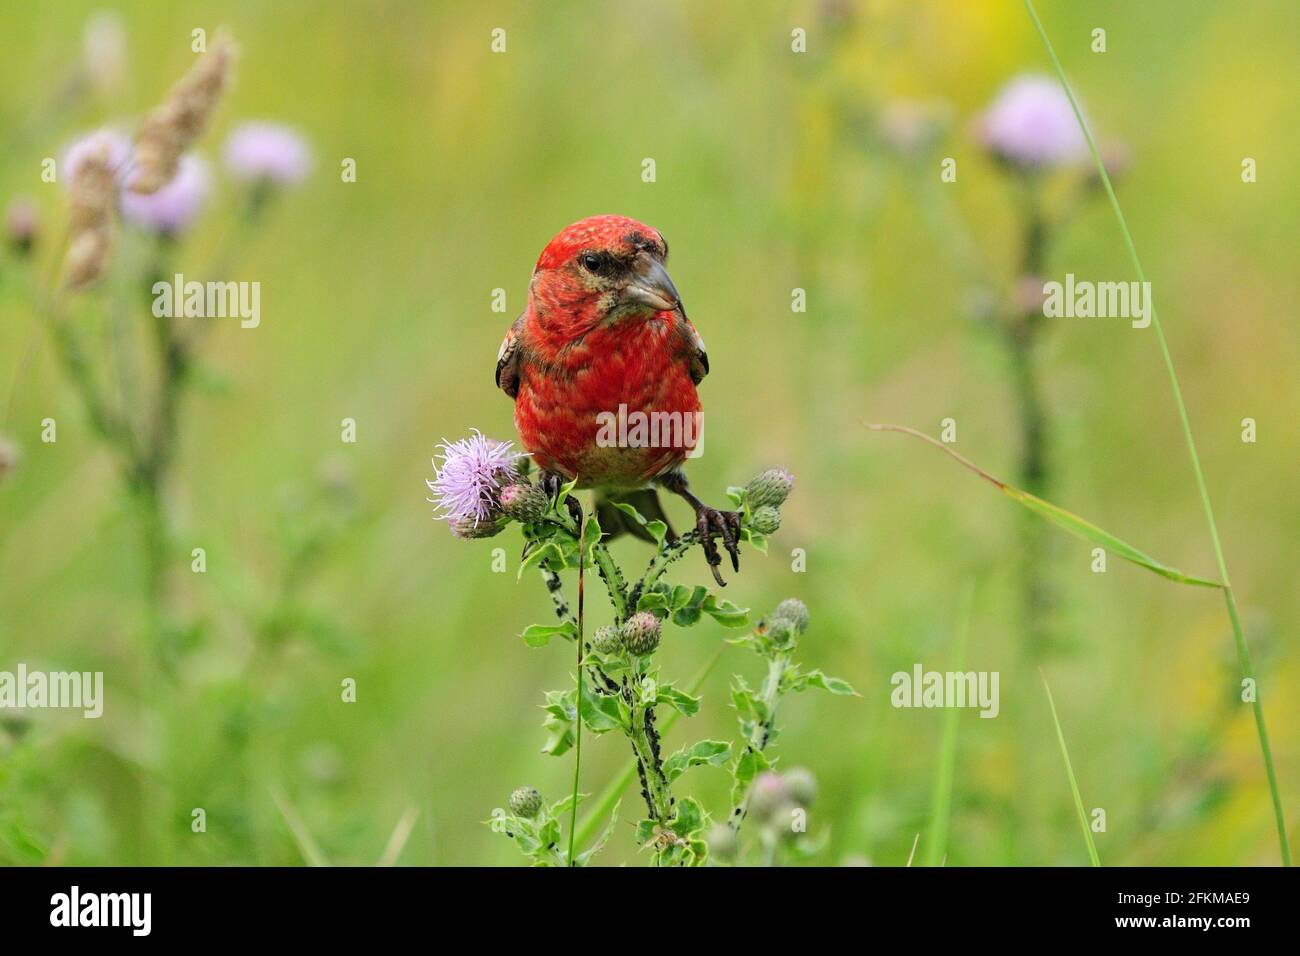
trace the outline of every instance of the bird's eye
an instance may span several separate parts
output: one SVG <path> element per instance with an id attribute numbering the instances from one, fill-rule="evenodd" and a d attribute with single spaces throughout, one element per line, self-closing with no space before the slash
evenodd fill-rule
<path id="1" fill-rule="evenodd" d="M 592 274 L 599 275 L 605 270 L 606 263 L 604 257 L 596 253 L 587 252 L 580 255 L 579 260 L 583 268 Z"/>

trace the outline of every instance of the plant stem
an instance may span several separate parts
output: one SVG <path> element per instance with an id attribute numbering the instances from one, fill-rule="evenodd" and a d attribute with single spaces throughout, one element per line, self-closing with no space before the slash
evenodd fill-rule
<path id="1" fill-rule="evenodd" d="M 931 818 L 924 864 L 931 867 L 940 865 L 945 855 L 951 811 L 951 799 L 955 765 L 959 709 L 954 707 L 946 711 L 931 805 Z M 973 580 L 964 588 L 960 601 L 957 624 L 957 631 L 952 656 L 952 671 L 959 673 L 963 671 L 971 624 L 974 590 Z"/>
<path id="2" fill-rule="evenodd" d="M 777 652 L 769 662 L 768 672 L 764 679 L 762 690 L 765 718 L 754 726 L 747 741 L 747 749 L 757 753 L 763 753 L 770 739 L 780 695 L 780 687 L 793 653 L 792 649 Z M 753 788 L 752 780 L 744 795 L 728 816 L 728 825 L 732 831 L 738 833 L 746 817 Z"/>
<path id="3" fill-rule="evenodd" d="M 604 823 L 606 818 L 636 775 L 639 761 L 635 759 L 626 765 L 624 769 L 600 794 L 578 828 L 577 841 L 579 845 L 587 843 Z M 688 683 L 686 688 L 687 692 L 693 694 L 697 692 L 720 658 L 725 647 L 719 647 L 704 665 Z M 679 717 L 679 711 L 671 710 L 663 720 L 661 732 L 666 733 Z"/>
<path id="4" fill-rule="evenodd" d="M 1254 680 L 1254 669 L 1242 628 L 1201 464 L 1191 429 L 1188 413 L 1160 320 L 1153 302 L 1150 309 L 1151 325 L 1155 332 L 1175 400 L 1216 558 L 1226 606 L 1233 632 L 1239 662 L 1244 678 Z M 1031 0 L 1025 0 L 1026 9 L 1042 41 L 1055 71 L 1069 99 L 1077 121 L 1085 137 L 1139 281 L 1146 284 L 1146 276 L 1124 216 L 1099 151 L 1058 58 Z M 1278 787 L 1262 706 L 1262 697 L 1257 684 L 1253 702 L 1254 717 L 1273 807 L 1283 866 L 1291 866 L 1291 858 L 1283 808 Z"/>
<path id="5" fill-rule="evenodd" d="M 574 855 L 581 759 L 582 731 L 582 705 L 584 641 L 584 590 L 585 548 L 582 544 L 585 537 L 587 517 L 584 513 L 579 529 L 579 556 L 577 606 L 577 636 L 575 641 L 577 658 L 576 675 L 577 688 L 576 705 L 577 713 L 575 738 L 575 761 L 567 860 L 570 867 L 575 865 Z"/>
<path id="6" fill-rule="evenodd" d="M 1018 311 L 1007 327 L 1005 334 L 1020 420 L 1020 454 L 1017 477 L 1022 488 L 1039 497 L 1047 497 L 1050 485 L 1048 453 L 1048 420 L 1038 375 L 1036 349 L 1043 316 L 1041 310 L 1017 307 Z M 1022 516 L 1020 523 L 1021 611 L 1026 650 L 1031 658 L 1042 658 L 1048 646 L 1047 619 L 1053 597 L 1047 574 L 1047 541 L 1044 528 L 1029 516 Z M 1041 279 L 1046 256 L 1048 233 L 1037 182 L 1025 183 L 1024 231 L 1020 267 L 1020 281 Z"/>
<path id="7" fill-rule="evenodd" d="M 608 592 L 616 614 L 616 623 L 623 623 L 633 610 L 628 605 L 628 597 L 621 572 L 604 544 L 597 543 L 592 550 L 598 570 Z"/>
<path id="8" fill-rule="evenodd" d="M 643 703 L 632 703 L 629 736 L 644 785 L 644 795 L 650 815 L 658 822 L 666 825 L 672 815 L 673 800 L 659 757 L 653 709 Z"/>

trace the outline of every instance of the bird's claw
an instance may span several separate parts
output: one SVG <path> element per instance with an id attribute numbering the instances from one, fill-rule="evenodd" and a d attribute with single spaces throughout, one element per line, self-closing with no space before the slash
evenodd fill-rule
<path id="1" fill-rule="evenodd" d="M 730 556 L 733 570 L 739 572 L 739 551 L 740 513 L 723 511 L 702 505 L 696 509 L 696 527 L 711 572 L 720 587 L 725 587 L 726 583 L 719 572 L 721 557 L 714 536 L 722 537 L 724 547 Z"/>

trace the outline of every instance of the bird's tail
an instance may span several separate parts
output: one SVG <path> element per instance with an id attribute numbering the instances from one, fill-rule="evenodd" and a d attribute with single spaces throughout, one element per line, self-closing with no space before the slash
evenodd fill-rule
<path id="1" fill-rule="evenodd" d="M 648 521 L 660 520 L 667 525 L 669 539 L 676 537 L 670 521 L 663 510 L 655 487 L 631 491 L 599 492 L 596 498 L 596 515 L 602 532 L 611 538 L 627 533 L 653 544 L 655 539 L 632 517 L 616 507 L 616 503 L 626 503 L 631 505 Z"/>

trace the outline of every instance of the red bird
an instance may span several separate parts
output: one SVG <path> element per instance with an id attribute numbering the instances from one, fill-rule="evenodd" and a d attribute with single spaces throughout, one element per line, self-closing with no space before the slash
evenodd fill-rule
<path id="1" fill-rule="evenodd" d="M 523 445 L 542 469 L 544 486 L 554 492 L 562 481 L 577 479 L 578 487 L 598 490 L 597 513 L 602 529 L 614 534 L 624 531 L 648 538 L 643 529 L 611 504 L 615 499 L 631 501 L 645 517 L 665 520 L 654 486 L 660 486 L 684 498 L 693 507 L 705 554 L 716 581 L 724 585 L 717 566 L 722 562 L 713 537 L 720 537 L 738 571 L 740 514 L 708 507 L 690 492 L 681 465 L 699 443 L 700 403 L 696 387 L 710 369 L 703 342 L 686 314 L 677 290 L 664 267 L 669 247 L 659 231 L 622 216 L 595 216 L 570 225 L 551 240 L 541 254 L 532 275 L 526 309 L 508 330 L 498 355 L 495 383 L 515 401 L 515 422 Z M 661 429 L 610 428 L 611 421 L 666 423 Z"/>

